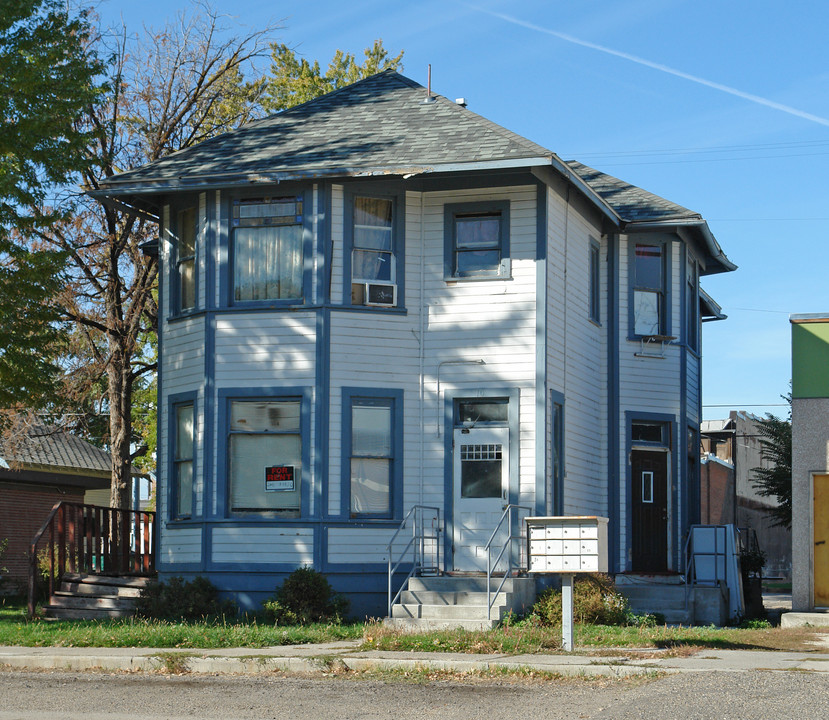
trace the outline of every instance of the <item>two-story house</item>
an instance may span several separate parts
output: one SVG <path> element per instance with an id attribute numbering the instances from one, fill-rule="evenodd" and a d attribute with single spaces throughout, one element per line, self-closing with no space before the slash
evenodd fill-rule
<path id="1" fill-rule="evenodd" d="M 312 564 L 351 597 L 354 611 L 379 612 L 385 601 L 388 541 L 413 505 L 437 507 L 442 517 L 441 571 L 458 573 L 484 570 L 482 551 L 506 503 L 530 507 L 534 513 L 609 516 L 611 572 L 657 573 L 682 570 L 682 538 L 698 513 L 701 321 L 723 316 L 699 285 L 701 276 L 733 270 L 700 214 L 553 153 L 390 70 L 109 180 L 99 194 L 156 215 L 160 225 L 159 517 L 162 521 L 158 566 L 162 576 L 203 574 L 245 606 L 256 606 L 295 567 Z"/>

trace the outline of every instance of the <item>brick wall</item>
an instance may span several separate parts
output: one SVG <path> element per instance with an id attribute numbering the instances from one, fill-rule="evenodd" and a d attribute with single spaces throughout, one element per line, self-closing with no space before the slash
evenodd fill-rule
<path id="1" fill-rule="evenodd" d="M 61 500 L 83 502 L 83 489 L 63 487 L 61 493 L 56 487 L 47 487 L 41 488 L 0 481 L 0 540 L 8 538 L 9 544 L 0 561 L 0 567 L 6 567 L 9 572 L 4 574 L 0 592 L 14 591 L 25 587 L 28 576 L 28 552 L 31 541 L 46 519 L 53 506 Z"/>

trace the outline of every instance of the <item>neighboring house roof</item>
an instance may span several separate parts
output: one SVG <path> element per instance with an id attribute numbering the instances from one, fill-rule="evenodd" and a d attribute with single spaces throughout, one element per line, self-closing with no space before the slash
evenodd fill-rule
<path id="1" fill-rule="evenodd" d="M 566 163 L 549 150 L 441 96 L 427 93 L 424 87 L 390 69 L 307 102 L 210 139 L 139 168 L 102 181 L 100 189 L 89 194 L 102 198 L 132 198 L 137 207 L 144 204 L 139 197 L 170 191 L 270 184 L 296 179 L 390 175 L 407 177 L 433 173 L 524 168 L 548 168 L 566 177 L 623 233 L 655 229 L 656 222 L 695 229 L 711 257 L 702 274 L 733 270 L 737 267 L 727 259 L 700 214 L 573 160 Z"/>
<path id="2" fill-rule="evenodd" d="M 6 447 L 0 446 L 0 467 L 11 468 L 18 466 L 28 469 L 41 469 L 64 474 L 90 474 L 110 478 L 111 462 L 109 453 L 75 436 L 58 428 L 39 425 L 29 429 L 25 437 Z"/>

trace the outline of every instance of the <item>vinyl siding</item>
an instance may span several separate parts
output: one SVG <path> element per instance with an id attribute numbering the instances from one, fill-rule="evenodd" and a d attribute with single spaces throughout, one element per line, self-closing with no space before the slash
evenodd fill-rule
<path id="1" fill-rule="evenodd" d="M 164 525 L 160 534 L 160 555 L 164 564 L 189 563 L 197 563 L 201 561 L 201 537 L 202 531 L 200 527 L 194 527 L 178 528 Z"/>
<path id="2" fill-rule="evenodd" d="M 313 564 L 313 552 L 314 532 L 312 528 L 284 527 L 215 527 L 212 532 L 212 561 L 216 563 L 258 563 L 287 564 L 299 567 Z"/>

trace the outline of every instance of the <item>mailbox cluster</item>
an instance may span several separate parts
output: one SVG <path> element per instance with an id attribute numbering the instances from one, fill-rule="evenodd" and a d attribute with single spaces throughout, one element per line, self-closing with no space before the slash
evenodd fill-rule
<path id="1" fill-rule="evenodd" d="M 529 571 L 539 573 L 561 573 L 608 572 L 607 528 L 608 518 L 594 516 L 568 516 L 564 517 L 526 517 L 529 564 Z"/>

